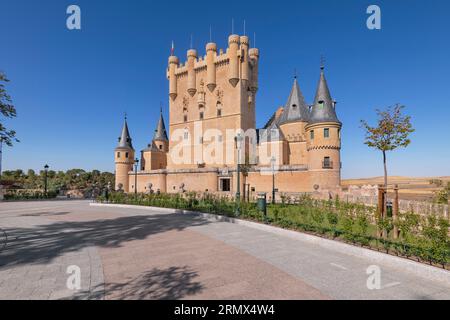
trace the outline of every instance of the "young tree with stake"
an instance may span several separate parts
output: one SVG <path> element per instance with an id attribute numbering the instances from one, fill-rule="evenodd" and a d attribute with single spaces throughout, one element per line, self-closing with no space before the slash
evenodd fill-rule
<path id="1" fill-rule="evenodd" d="M 389 107 L 385 110 L 376 110 L 378 116 L 377 125 L 373 127 L 368 124 L 365 120 L 361 120 L 362 127 L 365 129 L 365 144 L 372 148 L 376 148 L 382 152 L 384 169 L 384 191 L 386 195 L 388 183 L 387 162 L 386 155 L 388 151 L 392 151 L 400 147 L 407 147 L 411 142 L 409 136 L 414 130 L 410 121 L 411 117 L 403 115 L 402 112 L 404 106 L 397 103 L 394 107 Z M 382 211 L 385 215 L 387 203 L 385 196 Z"/>

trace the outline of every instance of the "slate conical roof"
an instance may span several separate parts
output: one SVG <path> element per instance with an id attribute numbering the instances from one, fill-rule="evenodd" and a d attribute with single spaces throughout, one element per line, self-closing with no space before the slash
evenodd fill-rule
<path id="1" fill-rule="evenodd" d="M 130 136 L 127 123 L 127 119 L 125 117 L 124 124 L 122 130 L 121 135 L 119 138 L 119 142 L 117 148 L 121 148 L 124 149 L 124 148 L 133 150 L 132 141 L 131 137 Z"/>
<path id="2" fill-rule="evenodd" d="M 302 121 L 309 122 L 309 115 L 308 108 L 305 102 L 304 98 L 297 81 L 296 77 L 295 77 L 292 89 L 288 99 L 287 103 L 279 120 L 279 124 L 288 123 L 286 122 Z"/>
<path id="3" fill-rule="evenodd" d="M 324 68 L 322 65 L 314 103 L 310 113 L 310 123 L 329 122 L 339 122 L 336 113 L 334 103 L 331 96 L 324 73 Z"/>
<path id="4" fill-rule="evenodd" d="M 162 110 L 161 109 L 159 121 L 158 122 L 157 127 L 154 134 L 153 141 L 157 140 L 162 141 L 168 141 L 168 137 L 167 134 L 163 117 L 162 112 Z"/>

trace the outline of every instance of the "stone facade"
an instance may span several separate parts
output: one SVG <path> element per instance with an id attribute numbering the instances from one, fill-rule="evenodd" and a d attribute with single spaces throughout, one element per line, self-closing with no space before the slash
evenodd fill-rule
<path id="1" fill-rule="evenodd" d="M 163 117 L 161 113 L 153 139 L 141 153 L 139 170 L 134 170 L 134 152 L 126 121 L 115 152 L 116 174 L 116 190 L 120 185 L 125 192 L 134 192 L 137 180 L 137 192 L 167 192 L 171 193 L 188 191 L 215 192 L 233 195 L 237 190 L 237 162 L 241 163 L 240 191 L 250 193 L 271 192 L 273 175 L 278 192 L 308 192 L 337 189 L 340 185 L 341 164 L 340 159 L 341 139 L 340 135 L 341 123 L 336 116 L 335 103 L 331 98 L 322 66 L 315 101 L 311 106 L 306 104 L 296 78 L 287 102 L 284 106 L 277 109 L 264 127 L 257 131 L 255 121 L 258 79 L 259 49 L 249 47 L 249 40 L 247 36 L 230 35 L 228 41 L 228 49 L 218 51 L 215 43 L 207 43 L 205 56 L 198 56 L 197 51 L 193 49 L 188 50 L 186 63 L 180 63 L 178 57 L 170 55 L 166 74 L 169 82 L 169 134 L 167 134 Z"/>

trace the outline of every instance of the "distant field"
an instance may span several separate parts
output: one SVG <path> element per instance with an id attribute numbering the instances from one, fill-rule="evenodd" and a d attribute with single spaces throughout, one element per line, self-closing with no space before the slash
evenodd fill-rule
<path id="1" fill-rule="evenodd" d="M 412 200 L 432 200 L 435 192 L 440 189 L 440 188 L 433 184 L 429 184 L 431 180 L 441 180 L 445 183 L 450 182 L 450 176 L 436 177 L 414 177 L 392 176 L 388 178 L 389 185 L 399 184 L 399 195 L 401 199 Z M 384 177 L 372 177 L 374 178 L 346 179 L 342 180 L 342 185 L 344 188 L 352 185 L 360 186 L 365 185 L 375 185 L 384 183 Z"/>

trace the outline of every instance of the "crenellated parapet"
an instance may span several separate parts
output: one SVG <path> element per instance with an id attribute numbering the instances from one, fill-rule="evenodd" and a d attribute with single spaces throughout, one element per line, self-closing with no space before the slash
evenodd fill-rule
<path id="1" fill-rule="evenodd" d="M 258 88 L 258 69 L 259 49 L 249 47 L 249 38 L 246 36 L 241 36 L 234 34 L 229 36 L 228 43 L 228 47 L 224 52 L 222 49 L 218 52 L 216 43 L 211 42 L 206 45 L 206 56 L 199 56 L 194 48 L 187 51 L 187 60 L 181 64 L 176 56 L 169 56 L 169 64 L 167 72 L 167 77 L 169 81 L 169 94 L 172 101 L 185 92 L 178 92 L 179 85 L 178 81 L 186 81 L 187 83 L 185 90 L 192 98 L 198 91 L 198 81 L 199 74 L 205 72 L 203 76 L 208 91 L 212 93 L 217 86 L 217 74 L 223 68 L 227 68 L 226 73 L 227 78 L 232 87 L 236 87 L 240 81 L 243 87 L 247 87 L 255 94 Z"/>

